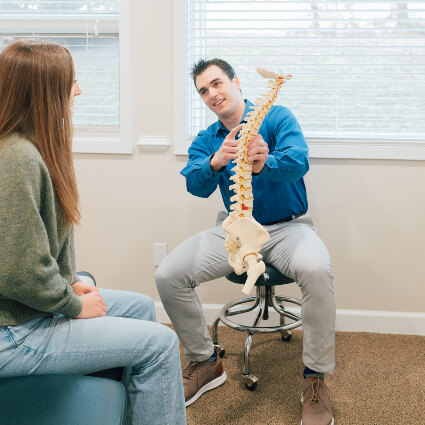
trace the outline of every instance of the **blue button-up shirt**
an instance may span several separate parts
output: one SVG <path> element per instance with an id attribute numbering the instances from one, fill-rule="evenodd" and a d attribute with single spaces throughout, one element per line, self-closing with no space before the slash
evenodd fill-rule
<path id="1" fill-rule="evenodd" d="M 288 108 L 281 106 L 273 106 L 261 125 L 259 132 L 268 145 L 269 151 L 267 160 L 261 173 L 252 175 L 252 188 L 254 197 L 253 210 L 253 216 L 261 224 L 274 222 L 307 211 L 308 205 L 305 185 L 303 177 L 309 169 L 308 152 L 308 147 L 299 124 L 295 117 Z M 188 163 L 181 173 L 186 178 L 187 190 L 193 195 L 205 198 L 209 197 L 219 185 L 225 208 L 230 212 L 230 198 L 235 193 L 229 190 L 229 186 L 234 183 L 230 179 L 235 162 L 231 161 L 225 168 L 217 172 L 213 171 L 210 166 L 210 158 L 220 147 L 229 132 L 219 120 L 199 133 L 190 146 Z M 244 118 L 254 104 L 246 99 Z"/>

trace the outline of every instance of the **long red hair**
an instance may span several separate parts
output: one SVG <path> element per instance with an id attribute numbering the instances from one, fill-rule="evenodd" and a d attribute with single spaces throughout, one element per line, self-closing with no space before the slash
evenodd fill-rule
<path id="1" fill-rule="evenodd" d="M 72 153 L 72 131 L 70 98 L 75 78 L 74 64 L 70 52 L 65 48 L 57 44 L 30 40 L 22 40 L 13 43 L 4 49 L 0 56 L 0 140 L 14 133 L 19 133 L 33 143 L 39 151 L 49 171 L 63 214 L 66 225 L 78 224 L 80 219 L 78 191 L 74 171 Z"/>

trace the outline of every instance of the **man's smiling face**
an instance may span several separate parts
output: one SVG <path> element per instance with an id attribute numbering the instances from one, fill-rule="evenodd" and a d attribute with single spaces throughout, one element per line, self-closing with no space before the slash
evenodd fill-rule
<path id="1" fill-rule="evenodd" d="M 237 76 L 230 80 L 227 74 L 219 67 L 215 65 L 211 65 L 203 72 L 196 77 L 196 87 L 201 97 L 207 106 L 217 115 L 220 120 L 224 120 L 228 119 L 240 109 L 241 105 L 244 101 L 240 89 L 240 84 Z"/>

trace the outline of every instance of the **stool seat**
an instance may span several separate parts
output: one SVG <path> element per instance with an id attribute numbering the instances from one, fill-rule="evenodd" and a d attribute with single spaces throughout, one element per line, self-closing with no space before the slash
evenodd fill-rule
<path id="1" fill-rule="evenodd" d="M 280 272 L 274 267 L 269 264 L 266 264 L 266 268 L 264 273 L 256 280 L 255 286 L 277 286 L 292 283 L 294 282 L 294 279 L 288 277 Z M 227 275 L 226 274 L 226 279 L 234 283 L 241 284 L 245 284 L 247 278 L 247 274 L 246 272 L 238 276 L 235 272 L 233 272 Z"/>
<path id="2" fill-rule="evenodd" d="M 0 415 L 2 424 L 19 425 L 70 425 L 120 425 L 124 423 L 126 396 L 124 386 L 116 381 L 97 377 L 73 375 L 39 375 L 35 376 L 0 378 Z"/>

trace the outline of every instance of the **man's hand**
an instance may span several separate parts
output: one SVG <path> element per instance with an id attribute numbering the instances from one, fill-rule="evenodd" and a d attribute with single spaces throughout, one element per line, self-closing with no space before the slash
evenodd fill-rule
<path id="1" fill-rule="evenodd" d="M 252 171 L 255 173 L 260 173 L 263 169 L 267 159 L 269 150 L 266 142 L 265 142 L 260 134 L 253 137 L 248 145 L 248 150 L 247 152 L 248 160 L 253 162 L 253 166 Z"/>
<path id="2" fill-rule="evenodd" d="M 82 309 L 80 313 L 76 318 L 79 319 L 85 319 L 103 316 L 107 315 L 108 308 L 105 302 L 99 293 L 100 292 L 91 292 L 80 296 L 82 301 L 83 305 Z"/>
<path id="3" fill-rule="evenodd" d="M 234 128 L 233 128 L 224 140 L 221 146 L 217 152 L 213 155 L 210 161 L 210 166 L 213 171 L 219 171 L 223 166 L 227 166 L 230 161 L 236 158 L 237 147 L 239 142 L 238 140 L 235 140 L 236 135 L 242 128 L 244 124 L 241 124 Z"/>
<path id="4" fill-rule="evenodd" d="M 79 281 L 72 283 L 72 288 L 75 294 L 79 296 L 93 292 L 99 292 L 98 288 L 96 287 L 80 281 Z"/>

